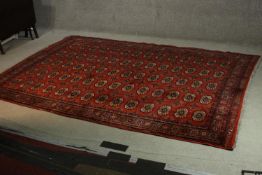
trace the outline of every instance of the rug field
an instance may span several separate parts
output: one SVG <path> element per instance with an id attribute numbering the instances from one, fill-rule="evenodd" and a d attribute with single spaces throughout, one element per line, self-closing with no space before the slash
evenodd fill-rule
<path id="1" fill-rule="evenodd" d="M 29 57 L 11 68 L 0 74 L 0 99 L 33 108 L 47 111 L 69 117 L 105 125 L 127 130 L 134 131 L 180 140 L 203 144 L 230 150 L 234 148 L 241 110 L 246 89 L 253 70 L 260 56 L 226 52 L 214 51 L 192 48 L 181 48 L 173 46 L 149 44 L 76 36 L 70 36 Z"/>

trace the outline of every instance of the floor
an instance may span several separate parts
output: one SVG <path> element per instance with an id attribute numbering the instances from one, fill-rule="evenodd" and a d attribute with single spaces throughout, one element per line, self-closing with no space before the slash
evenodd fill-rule
<path id="1" fill-rule="evenodd" d="M 5 102 L 0 101 L 0 128 L 46 142 L 64 146 L 69 145 L 79 148 L 84 147 L 102 155 L 107 155 L 110 149 L 100 147 L 101 141 L 107 141 L 124 144 L 129 146 L 126 153 L 131 155 L 131 162 L 136 162 L 138 158 L 152 160 L 167 163 L 165 169 L 170 170 L 174 170 L 190 174 L 201 175 L 239 175 L 243 169 L 258 171 L 262 169 L 262 154 L 261 150 L 262 144 L 262 132 L 261 127 L 262 119 L 261 115 L 262 111 L 262 66 L 258 65 L 246 95 L 244 107 L 242 113 L 236 147 L 233 152 L 197 144 L 163 138 L 145 134 L 127 131 L 64 117 L 42 111 L 35 110 Z M 4 46 L 7 51 L 6 55 L 0 55 L 0 72 L 1 72 L 41 49 L 69 35 L 77 35 L 90 36 L 132 41 L 153 43 L 166 44 L 187 47 L 194 47 L 215 50 L 227 51 L 262 55 L 262 46 L 248 46 L 243 43 L 242 45 L 237 45 L 226 43 L 217 43 L 198 41 L 189 41 L 165 39 L 148 37 L 134 36 L 78 31 L 53 30 L 42 32 L 40 38 L 32 41 L 23 39 L 18 41 L 14 41 Z"/>

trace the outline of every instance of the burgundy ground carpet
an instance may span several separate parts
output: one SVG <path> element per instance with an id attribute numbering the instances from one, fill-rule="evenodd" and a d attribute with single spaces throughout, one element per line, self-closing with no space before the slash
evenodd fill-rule
<path id="1" fill-rule="evenodd" d="M 181 48 L 170 46 L 110 40 L 76 36 L 66 38 L 31 56 L 0 75 L 0 99 L 22 105 L 51 112 L 70 117 L 106 125 L 128 130 L 161 136 L 169 138 L 204 144 L 226 149 L 233 149 L 244 96 L 251 74 L 259 58 L 258 56 L 190 48 Z"/>

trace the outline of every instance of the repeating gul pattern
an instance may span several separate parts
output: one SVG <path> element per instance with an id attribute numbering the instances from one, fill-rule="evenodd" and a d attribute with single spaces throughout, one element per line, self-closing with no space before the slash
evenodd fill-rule
<path id="1" fill-rule="evenodd" d="M 34 55 L 2 74 L 0 78 L 0 98 L 9 101 L 29 106 L 43 109 L 68 116 L 130 130 L 138 131 L 162 136 L 201 143 L 228 149 L 232 149 L 238 121 L 243 95 L 251 73 L 258 58 L 257 56 L 211 51 L 189 48 L 181 48 L 170 46 L 163 46 L 151 44 L 144 44 L 74 36 L 65 39 Z"/>

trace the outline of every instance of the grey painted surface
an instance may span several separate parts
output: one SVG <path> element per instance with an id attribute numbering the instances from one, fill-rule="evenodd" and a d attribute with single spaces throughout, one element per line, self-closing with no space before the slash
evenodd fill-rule
<path id="1" fill-rule="evenodd" d="M 219 42 L 234 42 L 240 44 L 245 44 L 262 45 L 262 0 L 34 0 L 39 27 L 72 30 L 84 30 L 100 32 L 108 32 L 125 34 L 144 35 L 168 38 L 175 38 L 195 40 L 207 40 Z"/>

